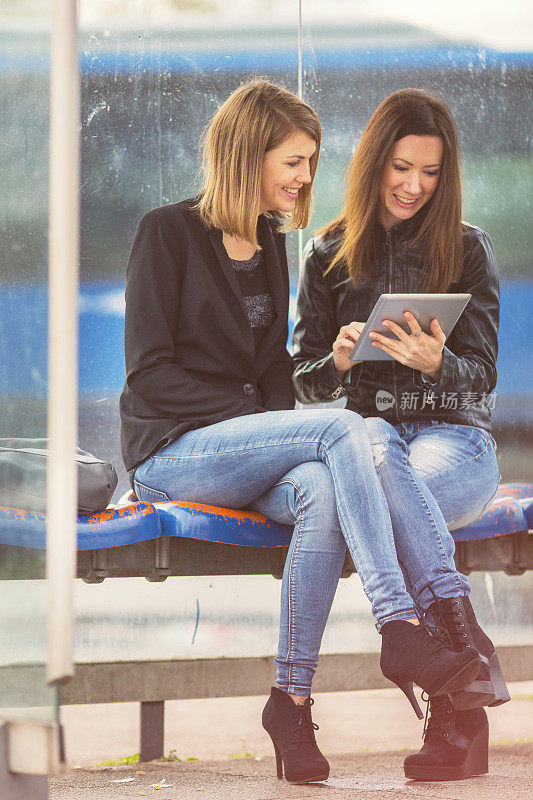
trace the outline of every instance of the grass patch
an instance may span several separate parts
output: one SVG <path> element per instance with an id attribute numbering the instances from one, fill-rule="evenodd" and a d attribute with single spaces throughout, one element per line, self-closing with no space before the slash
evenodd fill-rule
<path id="1" fill-rule="evenodd" d="M 500 739 L 493 742 L 490 744 L 497 746 L 509 745 L 513 745 L 527 743 L 531 743 L 532 739 L 528 737 L 518 737 L 520 738 L 508 739 Z"/>
<path id="2" fill-rule="evenodd" d="M 242 748 L 240 752 L 236 753 L 232 753 L 228 754 L 228 759 L 237 759 L 252 758 L 256 756 L 256 752 L 249 752 L 246 746 L 245 739 L 240 739 Z"/>
<path id="3" fill-rule="evenodd" d="M 134 754 L 117 759 L 111 759 L 99 763 L 98 766 L 125 766 L 139 764 L 139 753 Z M 176 749 L 171 749 L 168 754 L 163 756 L 159 759 L 155 759 L 152 763 L 169 762 L 194 761 L 199 761 L 199 758 L 190 756 L 182 759 L 177 754 Z"/>
<path id="4" fill-rule="evenodd" d="M 127 756 L 115 760 L 113 759 L 104 761 L 99 763 L 98 766 L 122 766 L 135 764 L 139 764 L 139 753 L 137 753 Z"/>

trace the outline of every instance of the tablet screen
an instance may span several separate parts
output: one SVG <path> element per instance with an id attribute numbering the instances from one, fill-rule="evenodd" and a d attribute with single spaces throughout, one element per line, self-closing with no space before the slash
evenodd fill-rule
<path id="1" fill-rule="evenodd" d="M 353 361 L 373 360 L 377 361 L 394 360 L 392 356 L 386 353 L 381 349 L 373 346 L 368 334 L 373 331 L 397 340 L 396 336 L 382 324 L 384 319 L 391 320 L 403 328 L 407 333 L 411 331 L 403 315 L 405 311 L 409 311 L 417 320 L 425 333 L 430 333 L 430 322 L 436 317 L 446 337 L 448 337 L 471 297 L 471 294 L 463 294 L 441 293 L 437 294 L 421 293 L 411 294 L 382 294 L 376 303 L 364 328 L 349 357 Z"/>

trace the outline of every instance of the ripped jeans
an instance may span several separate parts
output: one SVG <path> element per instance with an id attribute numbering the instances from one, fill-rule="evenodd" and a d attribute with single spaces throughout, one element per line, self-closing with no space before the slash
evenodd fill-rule
<path id="1" fill-rule="evenodd" d="M 144 500 L 178 499 L 236 508 L 247 507 L 294 528 L 281 586 L 281 613 L 277 679 L 279 687 L 294 694 L 309 694 L 323 634 L 348 546 L 372 609 L 378 631 L 386 621 L 414 617 L 413 599 L 407 590 L 401 567 L 405 569 L 416 601 L 426 609 L 434 598 L 425 587 L 430 582 L 439 597 L 461 596 L 470 592 L 466 578 L 456 571 L 453 559 L 454 544 L 437 504 L 409 462 L 409 449 L 393 427 L 381 419 L 365 420 L 353 412 L 342 409 L 316 409 L 301 411 L 278 411 L 235 418 L 187 433 L 155 453 L 136 469 L 134 483 L 137 496 Z"/>

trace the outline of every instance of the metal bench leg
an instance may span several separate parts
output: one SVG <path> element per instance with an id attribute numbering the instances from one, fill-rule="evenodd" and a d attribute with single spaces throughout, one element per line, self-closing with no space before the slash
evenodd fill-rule
<path id="1" fill-rule="evenodd" d="M 161 758 L 164 751 L 164 701 L 142 701 L 140 705 L 140 761 L 145 762 Z"/>

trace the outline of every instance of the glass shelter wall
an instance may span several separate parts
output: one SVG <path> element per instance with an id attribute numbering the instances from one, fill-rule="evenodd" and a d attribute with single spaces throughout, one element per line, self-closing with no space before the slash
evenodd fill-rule
<path id="1" fill-rule="evenodd" d="M 125 265 L 140 216 L 153 207 L 193 196 L 199 187 L 197 149 L 200 134 L 217 105 L 247 77 L 259 74 L 298 90 L 298 4 L 263 0 L 233 3 L 84 1 L 80 2 L 81 126 L 82 141 L 79 426 L 79 446 L 113 463 L 120 477 L 114 501 L 129 488 L 120 457 L 118 399 L 125 378 L 123 348 Z M 531 480 L 533 386 L 529 360 L 531 334 L 526 322 L 532 296 L 530 208 L 532 165 L 527 120 L 531 95 L 532 47 L 515 52 L 486 42 L 455 37 L 445 9 L 433 27 L 379 12 L 361 17 L 354 3 L 337 0 L 326 3 L 303 0 L 303 98 L 317 110 L 323 125 L 323 144 L 316 184 L 316 212 L 304 239 L 338 212 L 342 202 L 344 170 L 372 110 L 392 91 L 403 86 L 421 86 L 443 96 L 457 116 L 464 158 L 465 213 L 468 220 L 485 228 L 493 238 L 502 272 L 501 350 L 495 414 L 502 480 Z M 35 53 L 44 52 L 46 39 L 11 31 L 8 44 L 19 69 L 2 71 L 2 100 L 9 126 L 7 166 L 10 190 L 2 202 L 2 301 L 14 322 L 2 327 L 0 374 L 3 395 L 2 436 L 45 435 L 45 395 L 47 74 Z M 77 661 L 271 655 L 276 649 L 280 582 L 263 577 L 171 578 L 159 585 L 140 579 L 107 579 L 102 585 L 77 584 Z M 501 644 L 533 640 L 525 612 L 533 590 L 529 574 L 520 578 L 486 574 L 472 579 L 485 622 Z M 323 652 L 372 650 L 380 644 L 357 577 L 341 582 L 324 640 Z M 291 235 L 288 243 L 291 278 L 291 326 L 297 282 L 297 235 Z M 7 607 L 21 611 L 13 593 Z"/>
<path id="2" fill-rule="evenodd" d="M 204 127 L 220 103 L 247 77 L 258 74 L 297 91 L 298 41 L 298 3 L 289 3 L 280 20 L 271 21 L 269 3 L 239 3 L 242 13 L 228 4 L 191 4 L 192 12 L 174 10 L 170 2 L 158 11 L 148 3 L 128 4 L 100 3 L 97 13 L 90 2 L 81 3 L 82 152 L 79 425 L 80 447 L 112 462 L 120 475 L 116 498 L 130 487 L 120 456 L 118 397 L 125 379 L 123 343 L 125 269 L 131 244 L 141 216 L 153 207 L 191 197 L 199 190 L 198 144 Z M 77 659 L 81 661 L 139 658 L 184 658 L 272 653 L 276 647 L 279 582 L 264 576 L 256 578 L 170 578 L 161 584 L 151 584 L 143 579 L 109 580 L 98 586 L 77 585 Z M 297 265 L 297 235 L 290 235 L 291 262 Z"/>
<path id="3" fill-rule="evenodd" d="M 477 23 L 466 38 L 463 11 L 454 4 L 402 4 L 402 9 L 386 0 L 373 3 L 373 18 L 362 16 L 357 5 L 335 0 L 324 8 L 312 0 L 303 3 L 303 96 L 316 109 L 323 126 L 323 145 L 315 183 L 316 207 L 310 230 L 304 234 L 304 240 L 341 211 L 344 191 L 344 177 L 348 162 L 374 109 L 392 92 L 405 87 L 423 88 L 446 101 L 457 120 L 462 156 L 464 219 L 488 231 L 494 244 L 501 274 L 501 315 L 498 368 L 493 417 L 502 482 L 532 481 L 533 413 L 533 383 L 530 368 L 532 341 L 529 319 L 533 301 L 533 230 L 530 223 L 533 170 L 529 125 L 532 109 L 532 38 L 527 42 L 518 19 L 527 12 L 519 2 L 503 9 L 496 4 L 473 4 Z M 500 573 L 476 573 L 469 576 L 477 609 L 487 629 L 501 645 L 533 641 L 529 609 L 533 592 L 532 576 L 510 577 Z M 341 581 L 328 627 L 333 628 L 343 599 L 351 592 L 346 583 Z M 352 623 L 347 621 L 353 632 L 344 639 L 359 649 L 364 649 Z M 326 633 L 325 648 L 338 649 L 338 644 Z M 506 22 L 515 15 L 513 32 Z"/>
<path id="4" fill-rule="evenodd" d="M 15 35 L 10 29 L 0 33 L 0 106 L 2 110 L 0 224 L 0 619 L 0 718 L 54 720 L 56 715 L 55 691 L 47 687 L 45 681 L 46 641 L 46 595 L 44 533 L 40 548 L 19 546 L 20 520 L 34 512 L 45 512 L 45 469 L 30 474 L 9 448 L 9 439 L 46 438 L 47 418 L 47 333 L 48 299 L 47 276 L 49 73 L 49 7 L 47 3 L 41 7 L 41 33 L 23 22 Z M 23 509 L 10 515 L 3 507 Z"/>
<path id="5" fill-rule="evenodd" d="M 316 108 L 323 125 L 323 147 L 316 180 L 316 209 L 311 228 L 316 229 L 335 217 L 342 207 L 344 174 L 352 153 L 374 109 L 392 92 L 403 87 L 423 88 L 447 101 L 457 121 L 463 158 L 464 219 L 487 230 L 494 242 L 502 279 L 502 296 L 498 382 L 495 398 L 494 418 L 499 439 L 503 481 L 530 480 L 528 449 L 532 442 L 533 418 L 533 383 L 527 363 L 532 341 L 527 319 L 533 300 L 533 268 L 531 262 L 533 232 L 530 224 L 533 171 L 529 123 L 531 117 L 532 53 L 528 52 L 501 49 L 510 45 L 506 37 L 498 50 L 472 38 L 465 41 L 461 24 L 454 20 L 455 7 L 451 6 L 449 12 L 440 6 L 430 29 L 412 22 L 412 17 L 395 12 L 396 19 L 365 20 L 350 12 L 344 0 L 335 0 L 324 14 L 314 2 L 304 3 L 304 98 Z M 485 15 L 507 16 L 492 5 Z M 344 26 L 328 24 L 345 16 Z M 383 1 L 376 6 L 376 12 L 391 5 Z M 498 23 L 495 17 L 491 28 L 493 35 Z"/>
<path id="6" fill-rule="evenodd" d="M 128 487 L 120 459 L 117 402 L 124 378 L 122 341 L 124 272 L 130 246 L 140 216 L 152 207 L 190 197 L 198 188 L 197 146 L 201 131 L 218 104 L 245 78 L 259 74 L 297 90 L 297 4 L 258 2 L 215 3 L 192 14 L 169 10 L 163 15 L 141 3 L 134 9 L 100 2 L 98 13 L 88 14 L 91 3 L 82 3 L 82 282 L 80 304 L 80 446 L 112 461 L 121 475 L 117 496 Z M 454 39 L 451 16 L 441 12 L 442 33 L 408 19 L 360 16 L 351 3 L 335 0 L 327 5 L 303 0 L 303 96 L 318 112 L 323 125 L 323 146 L 316 184 L 316 212 L 303 240 L 340 210 L 344 173 L 352 151 L 373 109 L 392 91 L 403 86 L 422 86 L 446 98 L 457 117 L 464 155 L 465 211 L 468 220 L 487 229 L 493 238 L 503 273 L 501 355 L 496 415 L 502 480 L 529 480 L 533 385 L 526 366 L 530 335 L 525 323 L 526 296 L 533 288 L 529 254 L 533 245 L 527 223 L 532 167 L 525 113 L 531 86 L 531 54 L 498 51 L 482 41 Z M 279 583 L 268 577 L 173 578 L 154 586 L 142 580 L 106 580 L 100 587 L 78 585 L 78 659 L 158 658 L 272 654 L 277 642 Z M 532 593 L 531 577 L 511 578 L 496 574 L 472 576 L 479 605 L 496 638 L 503 642 L 532 640 L 524 612 Z M 325 652 L 375 649 L 380 645 L 358 579 L 341 582 L 322 646 Z M 289 240 L 292 316 L 297 283 L 297 236 Z"/>

